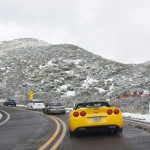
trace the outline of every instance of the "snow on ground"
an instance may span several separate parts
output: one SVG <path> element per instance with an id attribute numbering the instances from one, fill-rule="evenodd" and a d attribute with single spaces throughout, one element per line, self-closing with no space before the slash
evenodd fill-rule
<path id="1" fill-rule="evenodd" d="M 94 83 L 94 82 L 98 82 L 98 80 L 90 78 L 91 77 L 87 76 L 87 79 L 83 81 L 82 87 L 86 88 L 90 87 L 88 86 Z"/>
<path id="2" fill-rule="evenodd" d="M 27 105 L 22 105 L 24 104 L 20 105 L 22 104 L 17 104 L 17 107 L 27 107 Z"/>
<path id="3" fill-rule="evenodd" d="M 0 112 L 0 120 L 2 118 L 2 114 Z"/>
<path id="4" fill-rule="evenodd" d="M 69 113 L 74 109 L 72 108 L 65 108 L 66 112 Z"/>
<path id="5" fill-rule="evenodd" d="M 74 75 L 74 71 L 72 70 L 68 70 L 70 71 L 65 71 L 67 74 Z"/>
<path id="6" fill-rule="evenodd" d="M 100 92 L 98 93 L 102 93 L 106 91 L 107 90 L 105 90 L 101 88 L 97 88 L 96 86 L 95 90 L 96 89 Z"/>
<path id="7" fill-rule="evenodd" d="M 146 114 L 141 114 L 127 113 L 123 113 L 123 117 L 128 118 L 134 120 L 145 122 L 146 122 L 150 123 L 150 115 Z"/>
<path id="8" fill-rule="evenodd" d="M 64 85 L 60 86 L 60 89 L 65 90 L 67 90 L 68 85 L 67 87 L 67 85 Z"/>
<path id="9" fill-rule="evenodd" d="M 75 91 L 67 91 L 66 95 L 68 96 L 66 97 L 75 96 Z"/>
<path id="10" fill-rule="evenodd" d="M 54 65 L 52 61 L 52 60 L 48 62 L 46 62 L 48 63 L 43 66 L 41 65 L 38 67 L 41 69 L 52 66 Z"/>

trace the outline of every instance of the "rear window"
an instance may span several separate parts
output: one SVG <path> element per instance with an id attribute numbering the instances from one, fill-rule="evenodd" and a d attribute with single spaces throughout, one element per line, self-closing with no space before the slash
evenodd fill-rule
<path id="1" fill-rule="evenodd" d="M 15 102 L 15 100 L 11 100 L 9 101 Z"/>
<path id="2" fill-rule="evenodd" d="M 105 102 L 89 102 L 87 103 L 80 103 L 75 106 L 75 109 L 84 108 L 97 108 L 105 106 L 106 107 L 110 107 L 109 103 Z"/>
<path id="3" fill-rule="evenodd" d="M 33 101 L 33 103 L 43 103 L 43 101 Z"/>
<path id="4" fill-rule="evenodd" d="M 60 103 L 50 103 L 47 105 L 52 106 L 62 106 L 62 104 Z"/>
<path id="5" fill-rule="evenodd" d="M 15 100 L 9 99 L 8 99 L 5 101 L 15 102 Z"/>

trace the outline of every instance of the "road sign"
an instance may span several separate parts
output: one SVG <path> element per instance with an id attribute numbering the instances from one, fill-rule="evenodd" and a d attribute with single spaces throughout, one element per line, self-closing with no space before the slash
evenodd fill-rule
<path id="1" fill-rule="evenodd" d="M 34 92 L 32 91 L 30 91 L 29 94 L 29 100 L 31 100 L 32 101 L 34 96 Z"/>

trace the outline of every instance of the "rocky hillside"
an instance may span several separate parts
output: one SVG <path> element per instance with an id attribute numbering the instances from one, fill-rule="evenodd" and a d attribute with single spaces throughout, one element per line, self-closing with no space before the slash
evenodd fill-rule
<path id="1" fill-rule="evenodd" d="M 65 101 L 66 105 L 70 105 L 76 101 L 95 100 L 99 100 L 112 99 L 110 100 L 120 99 L 128 93 L 131 96 L 134 92 L 139 93 L 140 91 L 140 96 L 149 95 L 150 87 L 150 62 L 145 63 L 137 65 L 133 64 L 124 64 L 102 58 L 101 56 L 95 55 L 77 46 L 73 45 L 63 44 L 57 45 L 53 45 L 39 40 L 26 38 L 24 39 L 16 39 L 18 40 L 0 42 L 0 97 L 3 98 L 11 97 L 17 99 L 21 101 L 26 101 L 28 98 L 28 94 L 30 90 L 33 90 L 35 94 L 35 98 L 41 98 L 46 101 L 50 101 L 55 100 Z"/>

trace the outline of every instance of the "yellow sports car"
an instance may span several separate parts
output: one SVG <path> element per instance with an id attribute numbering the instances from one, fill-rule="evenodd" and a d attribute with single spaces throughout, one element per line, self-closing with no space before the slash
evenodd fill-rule
<path id="1" fill-rule="evenodd" d="M 78 103 L 74 108 L 74 110 L 70 112 L 69 116 L 69 120 L 70 136 L 71 137 L 76 133 L 78 132 L 79 133 L 83 131 L 104 131 L 109 132 L 113 134 L 117 134 L 118 132 L 122 132 L 123 128 L 123 120 L 122 113 L 120 109 L 116 107 L 111 107 L 109 103 L 104 101 L 100 101 L 102 102 L 90 102 Z"/>

